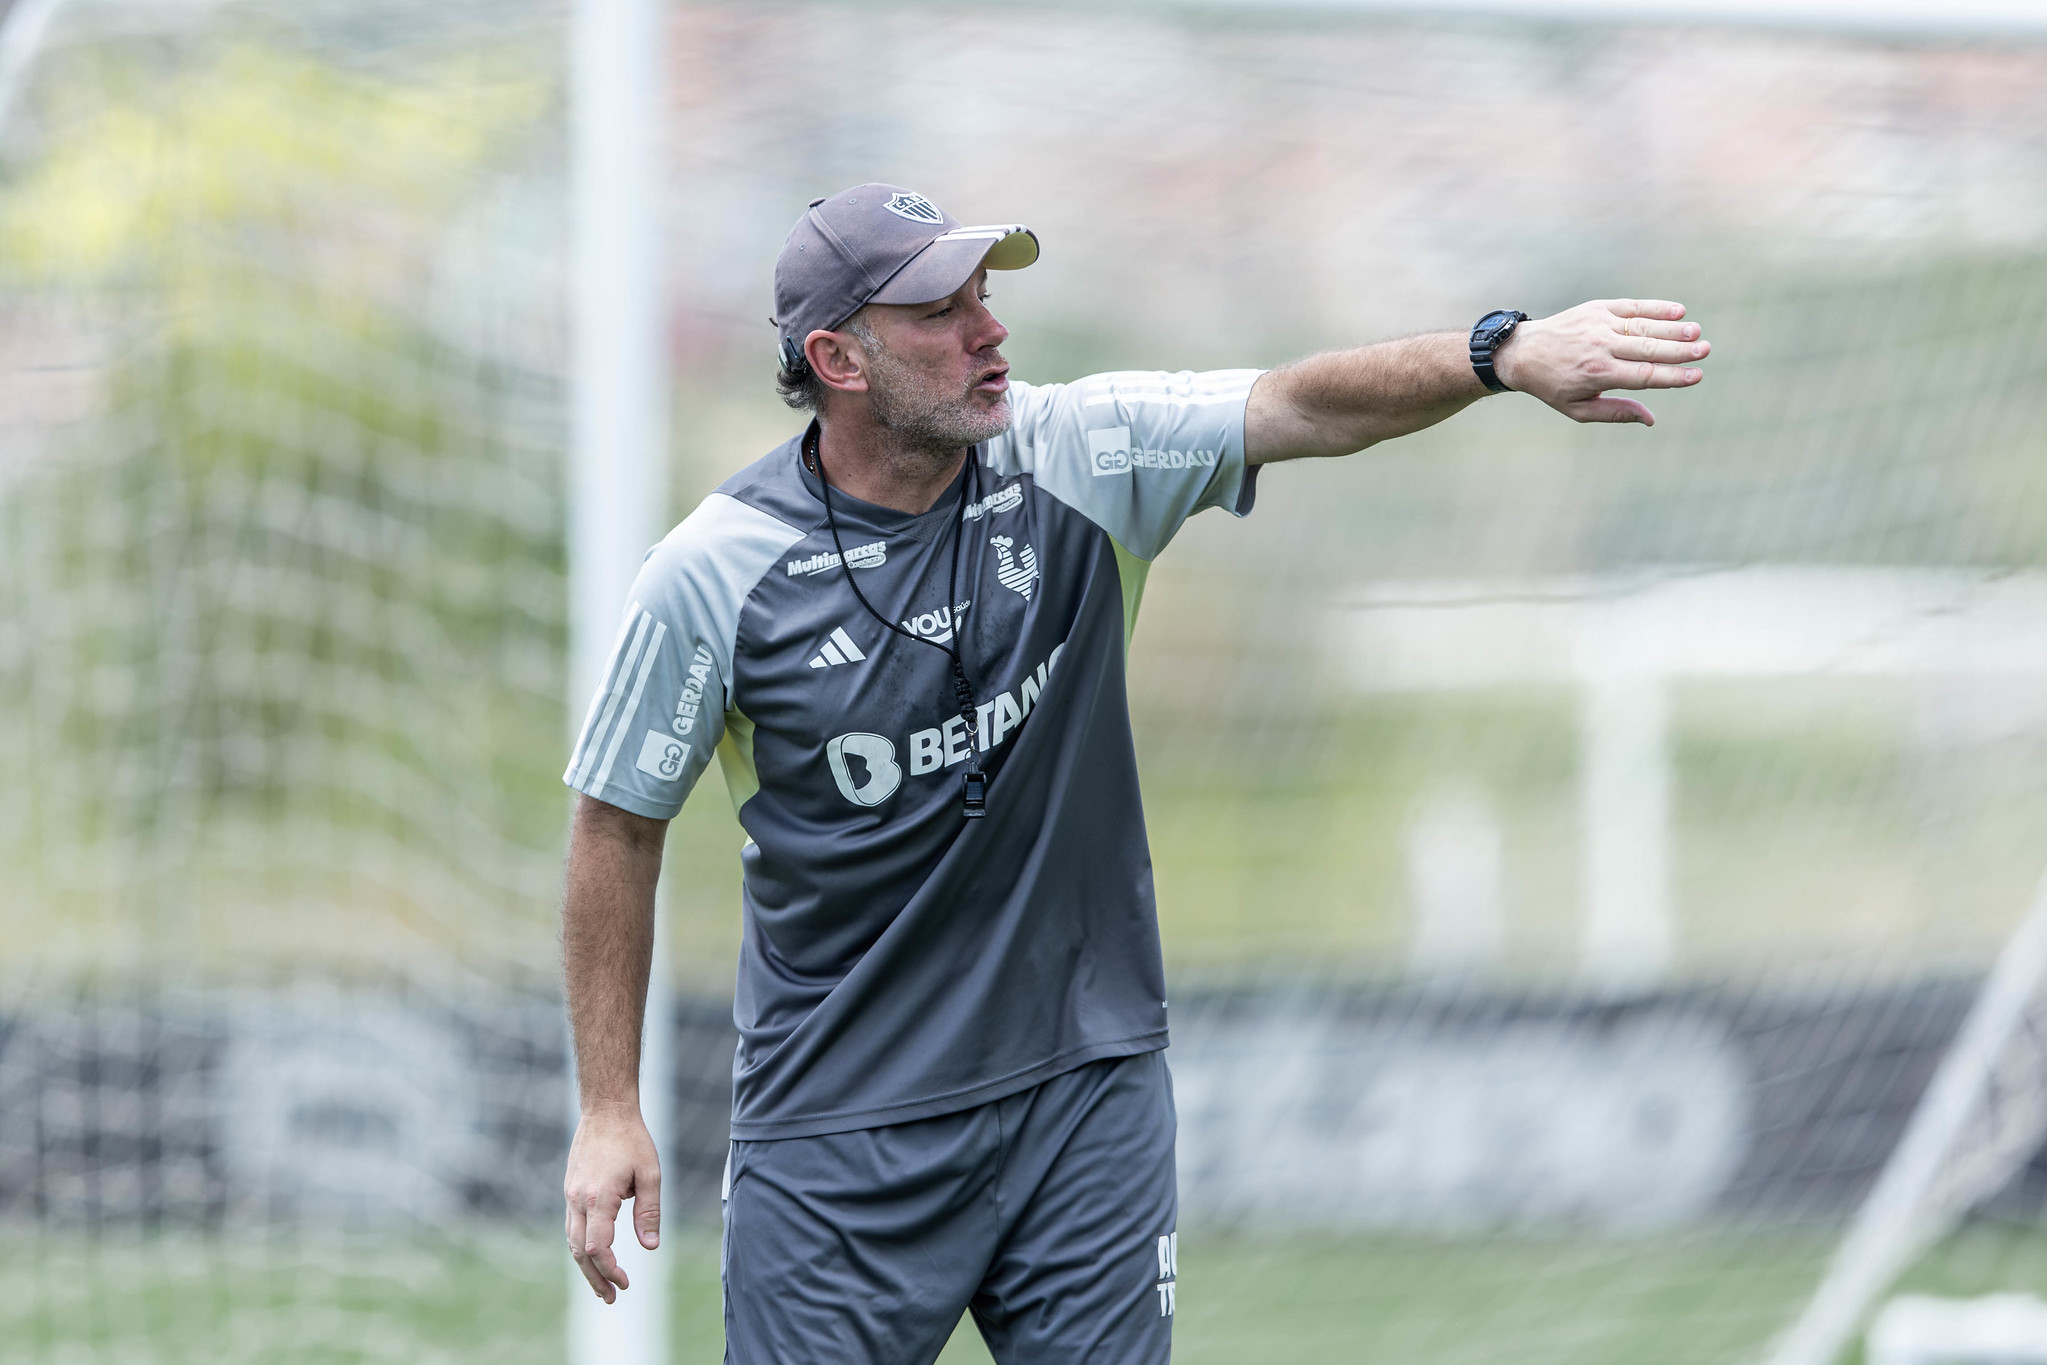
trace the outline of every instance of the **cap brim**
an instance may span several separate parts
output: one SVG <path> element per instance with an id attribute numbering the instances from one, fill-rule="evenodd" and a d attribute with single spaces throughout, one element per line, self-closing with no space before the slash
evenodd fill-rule
<path id="1" fill-rule="evenodd" d="M 1027 267 L 1038 259 L 1040 247 L 1034 233 L 1020 225 L 958 227 L 939 235 L 868 301 L 886 304 L 919 304 L 944 299 L 956 292 L 978 269 L 1013 270 Z"/>

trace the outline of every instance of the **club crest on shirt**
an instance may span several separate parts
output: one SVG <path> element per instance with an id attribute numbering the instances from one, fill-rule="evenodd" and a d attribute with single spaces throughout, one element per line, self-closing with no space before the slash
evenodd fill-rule
<path id="1" fill-rule="evenodd" d="M 991 538 L 989 543 L 995 548 L 998 559 L 997 579 L 1003 586 L 1029 599 L 1039 575 L 1037 560 L 1034 548 L 1026 542 L 1019 550 L 1014 550 L 1015 542 L 1011 537 L 998 535 Z"/>

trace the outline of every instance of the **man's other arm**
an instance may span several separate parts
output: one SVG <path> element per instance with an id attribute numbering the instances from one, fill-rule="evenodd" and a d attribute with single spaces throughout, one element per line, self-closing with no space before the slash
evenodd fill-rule
<path id="1" fill-rule="evenodd" d="M 1488 393 L 1470 364 L 1467 334 L 1446 331 L 1309 357 L 1263 374 L 1249 395 L 1245 421 L 1246 455 L 1252 465 L 1306 457 L 1345 455 L 1440 422 Z M 1592 301 L 1546 318 L 1525 320 L 1495 355 L 1495 373 L 1513 390 L 1529 394 L 1577 421 L 1654 424 L 1653 413 L 1634 399 L 1604 396 L 1607 391 L 1688 387 L 1704 377 L 1691 363 L 1705 358 L 1711 348 L 1680 304 L 1653 300 Z"/>
<path id="2" fill-rule="evenodd" d="M 562 920 L 564 975 L 577 1064 L 580 1116 L 565 1172 L 566 1234 L 576 1263 L 594 1291 L 609 1304 L 629 1283 L 613 1252 L 614 1225 L 625 1199 L 634 1198 L 636 1232 L 649 1251 L 659 1245 L 659 1155 L 640 1114 L 638 1082 L 643 1020 L 653 947 L 655 898 L 667 822 L 633 814 L 585 795 L 578 795 L 572 821 Z"/>

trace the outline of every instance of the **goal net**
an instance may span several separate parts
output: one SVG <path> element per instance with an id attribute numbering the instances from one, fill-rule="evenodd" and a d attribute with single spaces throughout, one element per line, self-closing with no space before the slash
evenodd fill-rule
<path id="1" fill-rule="evenodd" d="M 1197 517 L 1150 576 L 1129 669 L 1173 1005 L 1182 1207 L 1174 1307 L 1179 1359 L 1557 1365 L 1834 1365 L 1893 1299 L 2037 1293 L 2047 1274 L 2047 919 L 2035 900 L 2047 858 L 2047 145 L 2047 40 L 2019 34 L 1662 27 L 1166 4 L 989 15 L 944 6 L 684 4 L 669 15 L 667 147 L 675 515 L 793 430 L 771 389 L 768 271 L 804 202 L 868 178 L 913 185 L 968 220 L 1027 220 L 1047 250 L 994 296 L 1018 378 L 1277 363 L 1308 351 L 1606 296 L 1682 298 L 1717 346 L 1702 389 L 1651 397 L 1655 428 L 1575 428 L 1526 398 L 1489 399 L 1445 426 L 1351 459 L 1265 470 L 1250 518 Z M 14 1 L 0 35 L 0 1340 L 30 1361 L 561 1360 L 567 1284 L 556 1209 L 568 1114 L 554 923 L 565 807 L 566 11 L 556 4 Z M 729 1077 L 740 833 L 713 778 L 671 828 L 664 904 L 675 1007 L 667 1237 L 675 1360 L 720 1359 L 716 1207 Z"/>
<path id="2" fill-rule="evenodd" d="M 550 6 L 24 4 L 11 13 L 0 99 L 0 942 L 0 1333 L 24 1361 L 558 1359 L 561 1267 L 533 1234 L 553 1208 L 566 1111 L 552 950 L 562 811 L 556 771 L 563 732 L 560 15 Z"/>

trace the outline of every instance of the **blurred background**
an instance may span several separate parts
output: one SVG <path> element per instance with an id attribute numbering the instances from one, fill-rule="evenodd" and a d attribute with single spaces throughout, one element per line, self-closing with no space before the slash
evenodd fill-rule
<path id="1" fill-rule="evenodd" d="M 663 527 L 800 425 L 773 395 L 770 269 L 808 200 L 870 178 L 914 186 L 966 221 L 1026 221 L 1045 243 L 1039 266 L 993 282 L 1016 374 L 1043 383 L 1108 369 L 1268 366 L 1305 352 L 1617 295 L 1682 299 L 1716 345 L 1704 387 L 1654 398 L 1656 428 L 1579 428 L 1520 398 L 1349 460 L 1268 470 L 1250 519 L 1198 518 L 1158 562 L 1135 639 L 1131 687 L 1175 1013 L 1183 1208 L 1176 1347 L 1184 1361 L 1629 1362 L 2047 1360 L 2047 1329 L 2007 1301 L 2005 1338 L 1952 1305 L 2047 1279 L 2047 1025 L 2033 896 L 2047 848 L 2047 15 L 2030 5 L 1795 5 L 1758 21 L 1707 7 L 1637 23 L 1582 6 L 667 4 L 653 126 L 668 400 Z M 572 8 L 536 0 L 0 0 L 0 1356 L 45 1362 L 581 1360 L 556 1210 L 570 1114 L 555 935 L 570 728 Z M 716 1189 L 727 1113 L 741 831 L 711 775 L 670 831 L 665 917 L 671 1359 L 720 1359 Z M 969 1328 L 945 1359 L 985 1358 Z"/>

